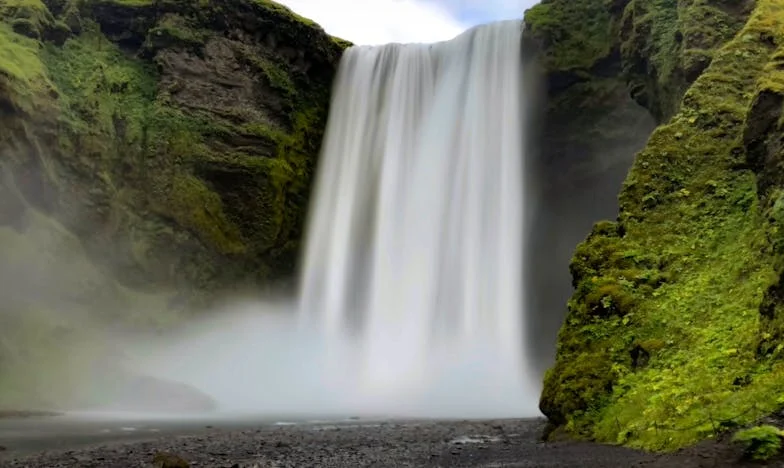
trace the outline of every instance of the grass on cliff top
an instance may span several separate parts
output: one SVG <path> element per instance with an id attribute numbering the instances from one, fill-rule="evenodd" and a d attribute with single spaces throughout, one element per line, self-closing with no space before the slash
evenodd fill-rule
<path id="1" fill-rule="evenodd" d="M 250 2 L 260 6 L 278 15 L 285 16 L 309 26 L 316 26 L 315 22 L 296 13 L 286 6 L 271 0 L 247 0 Z M 144 7 L 154 5 L 157 3 L 176 3 L 184 0 L 91 0 L 94 1 L 111 3 L 131 7 Z M 201 9 L 209 6 L 214 0 L 193 0 Z M 39 0 L 13 0 L 16 1 L 41 1 Z"/>
<path id="2" fill-rule="evenodd" d="M 784 364 L 756 358 L 760 319 L 759 306 L 766 288 L 776 279 L 765 236 L 766 222 L 759 211 L 754 173 L 737 168 L 744 155 L 732 150 L 739 146 L 749 104 L 761 84 L 767 82 L 772 49 L 763 38 L 772 36 L 784 44 L 784 6 L 774 0 L 761 0 L 745 28 L 717 53 L 711 66 L 685 95 L 680 113 L 654 133 L 645 149 L 638 155 L 621 194 L 621 222 L 626 235 L 615 239 L 599 233 L 580 246 L 573 267 L 583 272 L 565 326 L 560 333 L 558 363 L 548 374 L 542 401 L 565 405 L 567 429 L 601 441 L 654 450 L 673 450 L 758 418 L 784 405 Z M 635 270 L 618 270 L 613 263 L 640 256 L 648 257 L 665 282 L 654 288 L 644 287 Z M 567 406 L 577 398 L 585 398 L 586 405 Z"/>

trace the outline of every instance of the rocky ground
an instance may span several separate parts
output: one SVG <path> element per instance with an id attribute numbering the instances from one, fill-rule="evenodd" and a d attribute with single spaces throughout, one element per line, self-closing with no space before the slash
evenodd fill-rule
<path id="1" fill-rule="evenodd" d="M 154 439 L 107 443 L 69 450 L 59 450 L 25 455 L 13 452 L 13 446 L 0 453 L 0 467 L 64 467 L 101 468 L 146 467 L 161 466 L 162 453 L 177 455 L 169 458 L 170 462 L 180 457 L 194 467 L 250 468 L 255 467 L 509 467 L 643 467 L 647 468 L 744 466 L 739 463 L 740 450 L 727 443 L 709 443 L 672 456 L 646 454 L 622 448 L 575 442 L 541 443 L 539 437 L 543 428 L 543 421 L 519 420 L 496 421 L 384 422 L 380 423 L 357 421 L 338 424 L 269 425 L 255 429 L 233 429 L 207 426 L 191 434 L 163 433 Z M 178 467 L 187 465 L 169 464 L 163 466 Z"/>

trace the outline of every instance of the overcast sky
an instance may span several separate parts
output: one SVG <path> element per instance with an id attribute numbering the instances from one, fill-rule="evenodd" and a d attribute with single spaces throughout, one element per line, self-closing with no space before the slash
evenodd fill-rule
<path id="1" fill-rule="evenodd" d="M 449 39 L 472 26 L 490 21 L 521 18 L 524 10 L 535 4 L 539 0 L 277 0 L 296 12 L 317 22 L 329 33 L 355 43 L 372 45 L 393 42 L 430 42 Z"/>

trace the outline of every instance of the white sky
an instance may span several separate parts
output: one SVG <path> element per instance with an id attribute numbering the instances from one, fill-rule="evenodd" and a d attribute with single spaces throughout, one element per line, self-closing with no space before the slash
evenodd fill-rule
<path id="1" fill-rule="evenodd" d="M 276 0 L 301 15 L 317 22 L 330 34 L 363 45 L 373 45 L 394 42 L 432 42 L 449 39 L 470 27 L 478 24 L 496 20 L 522 18 L 523 11 L 539 1 L 535 0 Z"/>

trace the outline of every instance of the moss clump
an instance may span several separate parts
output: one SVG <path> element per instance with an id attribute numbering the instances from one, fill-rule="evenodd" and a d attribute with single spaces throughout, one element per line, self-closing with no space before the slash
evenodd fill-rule
<path id="1" fill-rule="evenodd" d="M 118 140 L 136 150 L 140 149 L 144 133 L 153 110 L 153 101 L 156 95 L 157 75 L 150 65 L 129 58 L 99 32 L 96 25 L 88 23 L 80 36 L 68 41 L 62 48 L 50 45 L 45 48 L 42 55 L 49 75 L 60 92 L 61 119 L 65 125 L 70 143 L 77 147 L 92 143 L 99 145 L 92 149 L 102 154 Z M 89 153 L 83 157 L 92 157 Z"/>
<path id="2" fill-rule="evenodd" d="M 172 178 L 167 177 L 166 186 L 163 190 L 164 197 L 159 204 L 153 204 L 153 209 L 163 214 L 172 216 L 178 224 L 196 233 L 206 242 L 216 247 L 221 253 L 228 254 L 242 253 L 245 249 L 240 237 L 238 229 L 228 222 L 225 216 L 221 199 L 219 195 L 211 190 L 200 180 L 192 175 L 182 174 L 175 174 Z"/>
<path id="3" fill-rule="evenodd" d="M 22 35 L 35 39 L 40 39 L 45 36 L 47 30 L 54 27 L 55 21 L 54 17 L 41 0 L 6 0 L 0 6 L 0 20 L 10 24 L 14 31 Z"/>
<path id="4" fill-rule="evenodd" d="M 48 96 L 53 90 L 42 63 L 39 57 L 40 44 L 35 40 L 20 35 L 13 32 L 8 24 L 0 22 L 0 42 L 3 46 L 0 50 L 0 104 L 29 113 L 35 110 L 45 110 L 40 106 L 45 106 L 50 101 Z"/>
<path id="5" fill-rule="evenodd" d="M 272 13 L 280 17 L 285 17 L 309 27 L 317 26 L 316 22 L 295 13 L 289 8 L 281 4 L 271 0 L 252 0 L 255 4 L 260 6 L 268 13 Z M 208 0 L 201 0 L 204 2 Z"/>
<path id="6" fill-rule="evenodd" d="M 780 361 L 758 357 L 759 309 L 766 291 L 778 279 L 766 234 L 768 227 L 758 199 L 756 175 L 744 162 L 743 127 L 754 95 L 772 79 L 775 44 L 784 44 L 784 8 L 774 0 L 760 0 L 745 26 L 731 41 L 713 53 L 711 64 L 685 94 L 677 114 L 654 132 L 646 148 L 638 155 L 621 192 L 619 225 L 603 224 L 578 248 L 572 267 L 576 290 L 569 306 L 569 315 L 559 337 L 557 363 L 547 375 L 540 408 L 555 422 L 584 437 L 653 450 L 672 450 L 716 434 L 729 427 L 746 424 L 774 410 L 776 389 L 784 385 L 784 366 Z"/>
<path id="7" fill-rule="evenodd" d="M 717 49 L 733 37 L 743 25 L 751 2 L 726 2 L 722 0 L 656 0 L 652 1 L 632 0 L 624 10 L 621 22 L 621 48 L 624 70 L 634 97 L 643 105 L 649 108 L 658 119 L 664 120 L 676 112 L 682 96 L 688 87 L 709 65 Z"/>
<path id="8" fill-rule="evenodd" d="M 782 444 L 782 439 L 784 439 L 784 431 L 774 426 L 768 425 L 764 425 L 738 431 L 733 437 L 733 442 L 738 442 L 744 445 L 744 456 L 751 460 L 760 461 L 766 461 L 776 456 L 781 452 Z"/>
<path id="9" fill-rule="evenodd" d="M 157 22 L 156 26 L 149 30 L 146 38 L 145 47 L 148 52 L 164 48 L 181 47 L 192 50 L 199 53 L 209 35 L 207 31 L 197 28 L 189 21 L 181 16 L 174 14 L 166 14 Z"/>
<path id="10" fill-rule="evenodd" d="M 542 41 L 547 67 L 552 70 L 567 70 L 577 68 L 590 68 L 596 61 L 610 54 L 614 41 L 614 31 L 611 13 L 603 1 L 569 1 L 545 0 L 527 11 L 525 17 L 526 23 L 532 34 Z"/>

